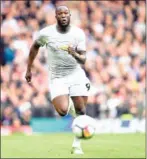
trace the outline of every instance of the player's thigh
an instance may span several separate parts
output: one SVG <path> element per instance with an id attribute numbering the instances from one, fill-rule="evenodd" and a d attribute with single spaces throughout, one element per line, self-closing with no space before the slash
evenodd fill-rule
<path id="1" fill-rule="evenodd" d="M 85 107 L 87 103 L 88 97 L 90 94 L 90 83 L 88 79 L 87 79 L 83 80 L 84 81 L 78 83 L 78 84 L 73 85 L 70 87 L 70 91 L 69 92 L 72 99 L 74 103 L 76 109 L 77 108 L 81 108 Z"/>
<path id="2" fill-rule="evenodd" d="M 72 98 L 76 112 L 76 114 L 83 115 L 86 113 L 86 108 L 85 105 L 86 107 L 85 103 L 85 99 L 86 97 L 83 98 L 82 96 L 74 96 L 70 97 Z"/>
<path id="3" fill-rule="evenodd" d="M 58 112 L 59 114 L 62 110 L 62 112 L 66 112 L 68 108 L 69 96 L 69 91 L 68 86 L 64 83 L 64 79 L 56 79 L 52 81 L 51 80 L 49 87 L 50 85 L 50 91 L 52 104 L 53 104 L 55 108 Z"/>
<path id="4" fill-rule="evenodd" d="M 74 104 L 75 108 L 84 108 L 86 106 L 88 97 L 86 96 L 73 96 L 71 97 Z"/>
<path id="5" fill-rule="evenodd" d="M 89 96 L 82 96 L 84 103 L 85 107 L 87 105 L 88 97 Z"/>

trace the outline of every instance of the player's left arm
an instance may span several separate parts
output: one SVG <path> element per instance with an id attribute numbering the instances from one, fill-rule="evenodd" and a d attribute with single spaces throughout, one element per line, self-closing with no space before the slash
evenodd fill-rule
<path id="1" fill-rule="evenodd" d="M 85 64 L 86 60 L 86 38 L 84 33 L 81 29 L 79 33 L 78 32 L 78 36 L 77 43 L 78 43 L 76 47 L 70 46 L 69 45 L 68 50 L 69 54 L 71 54 L 79 63 L 84 64 Z"/>
<path id="2" fill-rule="evenodd" d="M 80 50 L 78 50 L 75 48 L 71 46 L 69 46 L 68 49 L 69 54 L 70 54 L 81 64 L 85 64 L 86 60 L 86 51 L 82 50 L 84 51 Z"/>

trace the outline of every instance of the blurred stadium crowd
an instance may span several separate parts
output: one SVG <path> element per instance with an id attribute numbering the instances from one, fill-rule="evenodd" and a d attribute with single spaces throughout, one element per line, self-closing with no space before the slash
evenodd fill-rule
<path id="1" fill-rule="evenodd" d="M 145 116 L 145 37 L 145 1 L 74 1 L 70 2 L 56 1 L 25 1 L 1 1 L 1 38 L 0 42 L 1 46 L 0 54 L 1 66 L 1 125 L 21 124 L 28 125 L 30 122 L 31 116 L 36 117 L 51 117 L 58 116 L 51 103 L 49 95 L 50 89 L 48 86 L 48 75 L 47 71 L 48 67 L 46 63 L 46 52 L 45 48 L 41 48 L 37 58 L 34 63 L 32 85 L 28 85 L 25 80 L 26 64 L 30 47 L 33 41 L 33 38 L 40 29 L 55 22 L 55 5 L 65 4 L 71 9 L 71 23 L 80 27 L 85 31 L 87 40 L 87 61 L 84 67 L 87 75 L 91 81 L 94 95 L 90 96 L 89 99 L 87 109 L 87 114 L 96 118 L 115 118 L 119 117 L 123 114 L 131 114 L 135 117 L 141 118 Z"/>

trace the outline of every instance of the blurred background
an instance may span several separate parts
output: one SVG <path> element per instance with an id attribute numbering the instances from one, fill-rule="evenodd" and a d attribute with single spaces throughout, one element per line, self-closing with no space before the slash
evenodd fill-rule
<path id="1" fill-rule="evenodd" d="M 93 117 L 99 121 L 110 121 L 110 119 L 118 119 L 121 121 L 130 121 L 134 119 L 141 122 L 145 117 L 145 78 L 146 74 L 145 65 L 145 38 L 145 1 L 72 1 L 70 2 L 53 0 L 23 1 L 1 1 L 1 36 L 0 43 L 1 47 L 0 51 L 1 75 L 0 81 L 1 83 L 1 127 L 18 128 L 22 125 L 37 131 L 38 125 L 35 123 L 42 124 L 47 120 L 50 125 L 44 125 L 44 127 L 51 127 L 52 122 L 54 125 L 59 125 L 62 119 L 62 127 L 60 131 L 68 130 L 69 122 L 65 123 L 66 118 L 71 121 L 69 116 L 61 119 L 55 110 L 50 100 L 50 89 L 48 86 L 48 78 L 46 56 L 46 52 L 45 48 L 41 48 L 37 57 L 34 63 L 33 72 L 32 86 L 27 84 L 24 77 L 26 72 L 27 62 L 29 51 L 33 41 L 33 38 L 38 31 L 44 27 L 52 24 L 56 22 L 55 17 L 55 5 L 66 5 L 70 8 L 71 14 L 71 22 L 75 25 L 83 29 L 86 35 L 87 43 L 87 61 L 84 68 L 92 84 L 93 90 L 93 95 L 89 97 L 87 108 L 87 114 Z M 129 122 L 122 124 L 121 122 L 120 126 L 129 127 Z M 59 123 L 55 124 L 55 119 L 58 119 Z M 50 128 L 50 130 L 46 129 L 43 131 L 50 131 L 54 130 Z M 57 126 L 56 130 L 60 129 Z"/>

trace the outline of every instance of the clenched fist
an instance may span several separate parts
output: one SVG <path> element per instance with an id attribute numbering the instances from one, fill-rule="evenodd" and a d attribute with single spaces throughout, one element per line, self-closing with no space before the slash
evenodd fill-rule
<path id="1" fill-rule="evenodd" d="M 68 47 L 68 53 L 72 55 L 73 56 L 75 56 L 76 52 L 76 47 L 71 45 L 69 46 Z"/>

